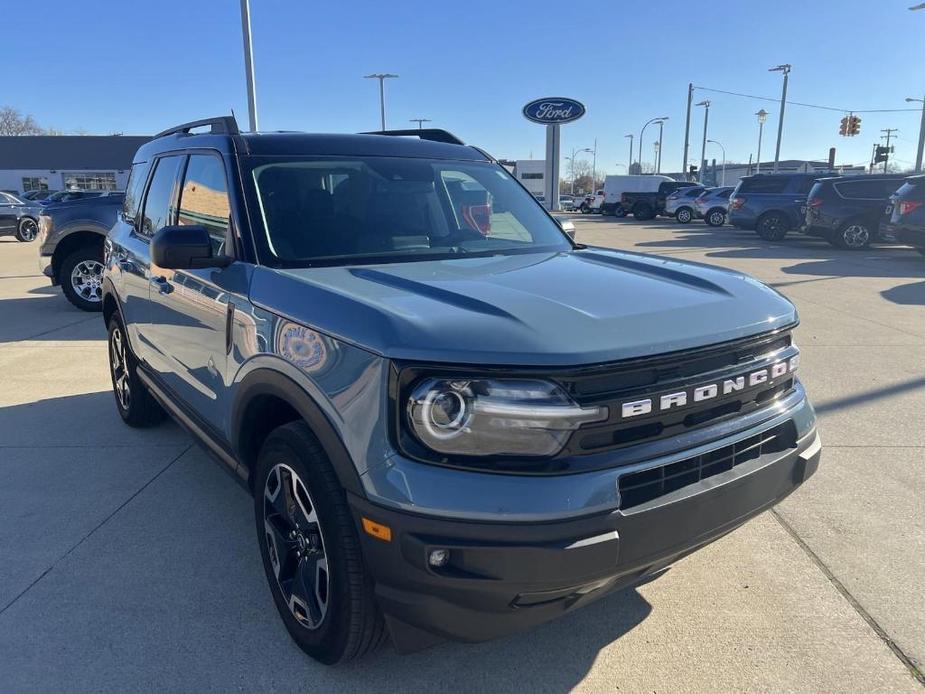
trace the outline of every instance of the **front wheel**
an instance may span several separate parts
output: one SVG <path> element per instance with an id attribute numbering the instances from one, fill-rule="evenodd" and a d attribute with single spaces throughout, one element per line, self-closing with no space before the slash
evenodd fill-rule
<path id="1" fill-rule="evenodd" d="M 756 231 L 759 236 L 766 241 L 777 242 L 783 240 L 789 230 L 789 226 L 785 218 L 778 213 L 768 213 L 760 217 L 756 225 Z"/>
<path id="2" fill-rule="evenodd" d="M 710 226 L 717 227 L 723 226 L 726 221 L 726 214 L 724 210 L 720 209 L 716 209 L 709 211 L 705 218 L 706 223 Z"/>
<path id="3" fill-rule="evenodd" d="M 130 426 L 139 428 L 153 425 L 164 419 L 165 413 L 141 381 L 137 373 L 137 361 L 132 353 L 128 343 L 123 325 L 117 314 L 111 318 L 108 328 L 108 346 L 111 380 L 118 412 L 123 421 Z"/>
<path id="4" fill-rule="evenodd" d="M 688 207 L 682 207 L 676 211 L 676 222 L 683 224 L 687 224 L 691 222 L 693 218 L 693 211 Z"/>
<path id="5" fill-rule="evenodd" d="M 31 218 L 25 217 L 20 220 L 17 228 L 16 235 L 17 240 L 21 242 L 31 242 L 38 236 L 38 226 L 35 220 Z"/>
<path id="6" fill-rule="evenodd" d="M 871 239 L 871 235 L 870 230 L 867 225 L 862 222 L 848 222 L 841 227 L 828 239 L 835 247 L 847 250 L 861 250 L 868 247 Z"/>
<path id="7" fill-rule="evenodd" d="M 589 208 L 587 204 L 582 204 L 579 209 L 580 214 L 586 214 L 588 213 L 590 208 Z"/>
<path id="8" fill-rule="evenodd" d="M 102 245 L 93 245 L 79 248 L 66 257 L 61 263 L 58 275 L 58 280 L 67 299 L 76 307 L 84 311 L 93 312 L 102 311 L 102 297 L 103 259 Z"/>
<path id="9" fill-rule="evenodd" d="M 290 635 L 299 647 L 313 658 L 327 664 L 343 662 L 365 654 L 385 639 L 384 621 L 374 597 L 372 580 L 365 567 L 358 534 L 343 490 L 332 466 L 315 436 L 304 422 L 298 421 L 278 427 L 269 435 L 258 457 L 254 493 L 256 529 L 265 572 L 276 607 Z"/>
<path id="10" fill-rule="evenodd" d="M 619 204 L 614 207 L 613 213 L 615 217 L 620 218 L 626 217 L 627 213 L 625 209 L 622 205 Z"/>

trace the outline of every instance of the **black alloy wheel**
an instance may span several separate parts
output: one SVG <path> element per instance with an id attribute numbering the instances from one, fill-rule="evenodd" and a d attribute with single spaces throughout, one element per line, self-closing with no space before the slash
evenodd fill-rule
<path id="1" fill-rule="evenodd" d="M 783 240 L 789 229 L 789 225 L 784 217 L 780 213 L 773 212 L 764 214 L 760 217 L 756 225 L 756 231 L 761 238 L 767 241 L 776 242 Z"/>
<path id="2" fill-rule="evenodd" d="M 29 217 L 25 217 L 20 220 L 17 228 L 16 237 L 20 242 L 32 242 L 38 235 L 38 226 L 35 220 Z"/>

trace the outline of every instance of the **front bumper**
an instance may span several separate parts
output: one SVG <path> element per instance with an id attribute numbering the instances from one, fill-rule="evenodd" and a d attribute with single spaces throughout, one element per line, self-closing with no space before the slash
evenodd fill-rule
<path id="1" fill-rule="evenodd" d="M 636 582 L 723 535 L 782 500 L 817 470 L 821 449 L 809 405 L 803 399 L 802 426 L 791 419 L 799 435 L 794 446 L 778 454 L 760 457 L 626 510 L 612 509 L 578 517 L 563 513 L 559 518 L 530 522 L 494 522 L 423 515 L 385 507 L 352 495 L 350 501 L 359 529 L 364 517 L 391 528 L 391 540 L 387 542 L 361 532 L 365 559 L 373 575 L 379 600 L 397 648 L 406 653 L 445 639 L 473 642 L 488 640 L 537 625 Z M 427 558 L 432 549 L 449 549 L 449 562 L 440 568 L 429 567 Z M 717 449 L 755 430 L 712 444 Z M 617 487 L 621 470 L 610 471 Z M 527 482 L 520 493 L 530 494 Z"/>

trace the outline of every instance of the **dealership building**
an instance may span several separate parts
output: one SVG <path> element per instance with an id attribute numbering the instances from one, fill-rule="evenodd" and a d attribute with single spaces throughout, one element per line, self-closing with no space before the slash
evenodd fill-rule
<path id="1" fill-rule="evenodd" d="M 124 190 L 134 154 L 140 146 L 152 138 L 145 136 L 132 136 L 113 135 L 105 136 L 0 136 L 0 190 L 19 193 L 34 190 L 61 190 L 70 189 L 93 190 Z"/>

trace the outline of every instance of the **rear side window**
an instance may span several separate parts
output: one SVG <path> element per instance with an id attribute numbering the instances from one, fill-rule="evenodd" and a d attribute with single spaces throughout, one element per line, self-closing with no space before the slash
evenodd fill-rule
<path id="1" fill-rule="evenodd" d="M 185 157 L 177 155 L 158 158 L 145 201 L 141 233 L 150 237 L 164 226 L 171 224 L 174 217 L 174 204 L 177 180 L 181 163 Z"/>
<path id="2" fill-rule="evenodd" d="M 224 165 L 218 155 L 190 155 L 180 195 L 178 219 L 178 224 L 183 225 L 199 224 L 204 226 L 212 239 L 213 252 L 217 255 L 221 255 L 229 226 L 230 208 Z"/>
<path id="3" fill-rule="evenodd" d="M 144 189 L 150 169 L 150 162 L 141 162 L 132 165 L 132 167 L 126 189 L 123 207 L 123 215 L 126 219 L 137 220 Z"/>
<path id="4" fill-rule="evenodd" d="M 816 182 L 815 179 L 809 178 L 802 178 L 797 181 L 797 185 L 796 192 L 799 194 L 808 194 Z"/>
<path id="5" fill-rule="evenodd" d="M 763 193 L 770 194 L 783 193 L 787 186 L 788 178 L 784 176 L 770 176 L 743 180 L 739 189 L 739 193 Z"/>
<path id="6" fill-rule="evenodd" d="M 869 180 L 847 181 L 834 184 L 839 194 L 846 198 L 859 199 L 886 200 L 902 183 L 900 180 L 878 180 Z"/>

